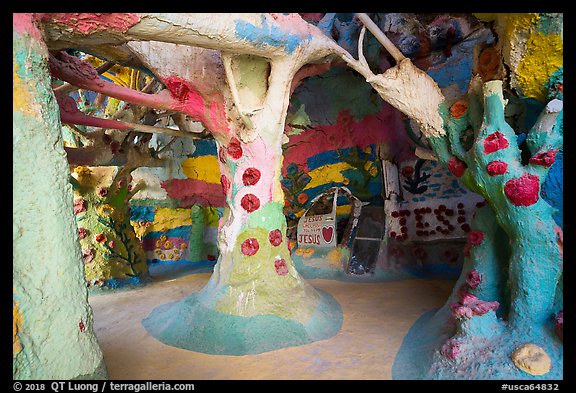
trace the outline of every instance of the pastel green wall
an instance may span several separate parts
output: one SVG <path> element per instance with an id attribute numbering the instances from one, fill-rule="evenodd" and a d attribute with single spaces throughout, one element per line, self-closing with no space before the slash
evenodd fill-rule
<path id="1" fill-rule="evenodd" d="M 13 364 L 13 379 L 97 379 L 106 378 L 103 356 L 93 332 L 93 315 L 88 302 L 81 254 L 73 212 L 73 199 L 72 188 L 68 180 L 69 169 L 62 143 L 58 108 L 51 89 L 47 63 L 48 52 L 45 44 L 36 39 L 39 35 L 28 14 L 14 14 L 13 53 L 14 94 L 13 117 L 13 296 L 18 308 L 18 328 L 13 337 L 19 341 L 14 347 Z"/>

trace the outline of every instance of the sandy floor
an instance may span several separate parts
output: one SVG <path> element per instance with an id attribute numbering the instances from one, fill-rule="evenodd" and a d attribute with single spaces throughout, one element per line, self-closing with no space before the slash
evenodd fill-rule
<path id="1" fill-rule="evenodd" d="M 158 282 L 136 290 L 103 295 L 91 296 L 90 301 L 94 312 L 95 332 L 102 348 L 110 379 L 154 380 L 159 379 L 185 380 L 296 379 L 391 379 L 392 365 L 403 338 L 415 321 L 425 312 L 442 306 L 455 282 L 451 280 L 405 280 L 393 282 L 367 283 L 354 283 L 330 280 L 314 279 L 308 280 L 312 285 L 329 293 L 337 299 L 343 310 L 343 326 L 338 334 L 329 339 L 297 347 L 291 347 L 260 354 L 239 356 L 210 355 L 168 346 L 151 337 L 143 327 L 140 321 L 159 305 L 180 299 L 202 288 L 210 277 L 208 273 L 189 275 L 168 281 Z"/>

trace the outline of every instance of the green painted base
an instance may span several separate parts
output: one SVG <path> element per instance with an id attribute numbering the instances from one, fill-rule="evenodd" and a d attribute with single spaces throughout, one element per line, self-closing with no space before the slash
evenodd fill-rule
<path id="1" fill-rule="evenodd" d="M 225 314 L 206 307 L 198 301 L 198 292 L 182 300 L 160 306 L 153 310 L 148 317 L 142 320 L 143 325 L 149 334 L 167 345 L 207 354 L 234 355 L 256 354 L 286 347 L 302 345 L 332 337 L 340 330 L 342 323 L 342 311 L 338 302 L 331 295 L 319 290 L 321 300 L 309 321 L 304 325 L 297 321 L 285 319 L 274 315 L 262 315 L 247 317 Z"/>

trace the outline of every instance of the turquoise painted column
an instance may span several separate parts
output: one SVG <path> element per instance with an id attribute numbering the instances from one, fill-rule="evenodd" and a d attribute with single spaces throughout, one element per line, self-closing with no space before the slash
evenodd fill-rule
<path id="1" fill-rule="evenodd" d="M 13 14 L 13 287 L 13 379 L 102 379 L 107 377 L 103 356 L 93 331 L 93 316 L 88 301 L 81 250 L 73 212 L 73 193 L 69 178 L 69 168 L 63 146 L 58 107 L 52 92 L 47 63 L 48 51 L 32 14 Z"/>

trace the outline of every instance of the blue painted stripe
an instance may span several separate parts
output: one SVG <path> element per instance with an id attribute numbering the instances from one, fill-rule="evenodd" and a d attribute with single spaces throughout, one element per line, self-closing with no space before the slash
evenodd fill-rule
<path id="1" fill-rule="evenodd" d="M 300 45 L 305 41 L 311 39 L 311 35 L 309 35 L 302 40 L 298 35 L 289 33 L 276 26 L 269 25 L 265 17 L 262 15 L 262 26 L 258 27 L 248 22 L 240 20 L 235 20 L 235 33 L 237 38 L 248 41 L 257 46 L 263 46 L 266 44 L 275 47 L 282 47 L 286 52 L 290 54 Z"/>
<path id="2" fill-rule="evenodd" d="M 164 235 L 168 237 L 176 237 L 189 238 L 191 231 L 192 226 L 186 225 L 187 226 L 182 226 L 170 229 L 166 232 L 158 231 L 154 231 L 149 233 L 145 235 L 144 239 L 157 239 Z"/>
<path id="3" fill-rule="evenodd" d="M 193 143 L 195 143 L 196 150 L 194 152 L 190 157 L 197 157 L 209 155 L 217 155 L 217 149 L 216 144 L 214 140 L 197 140 Z"/>

